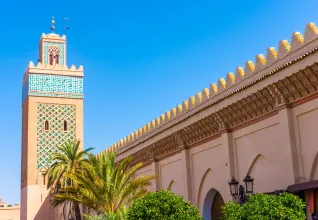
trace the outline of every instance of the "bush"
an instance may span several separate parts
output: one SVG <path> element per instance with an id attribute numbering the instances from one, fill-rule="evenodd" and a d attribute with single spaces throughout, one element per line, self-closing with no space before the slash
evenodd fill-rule
<path id="1" fill-rule="evenodd" d="M 84 215 L 86 219 L 87 220 L 127 220 L 127 208 L 125 207 L 123 207 L 119 209 L 114 213 L 113 212 L 109 213 L 104 213 L 106 214 L 92 216 Z"/>
<path id="2" fill-rule="evenodd" d="M 303 202 L 300 198 L 294 195 L 288 193 L 284 193 L 278 196 L 272 195 L 260 194 L 250 195 L 248 201 L 242 206 L 238 204 L 232 202 L 228 202 L 223 208 L 223 220 L 260 220 L 258 219 L 267 220 L 306 220 L 306 215 L 304 211 L 305 204 Z"/>
<path id="3" fill-rule="evenodd" d="M 91 216 L 86 216 L 84 217 L 88 220 L 127 220 L 126 216 L 121 214 L 115 213 L 112 213 L 108 214 L 99 215 Z"/>
<path id="4" fill-rule="evenodd" d="M 183 197 L 174 194 L 168 191 L 161 190 L 153 193 L 151 193 L 141 198 L 140 198 L 133 202 L 128 211 L 128 220 L 139 220 L 143 219 L 152 220 L 198 220 L 202 220 L 198 210 L 195 206 L 188 202 L 183 201 Z"/>

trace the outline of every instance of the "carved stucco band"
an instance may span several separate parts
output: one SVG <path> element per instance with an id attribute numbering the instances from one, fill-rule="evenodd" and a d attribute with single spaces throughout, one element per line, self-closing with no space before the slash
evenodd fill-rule
<path id="1" fill-rule="evenodd" d="M 250 95 L 198 121 L 172 134 L 167 136 L 145 148 L 131 155 L 135 158 L 135 162 L 140 162 L 147 163 L 151 162 L 153 158 L 158 159 L 165 157 L 171 154 L 179 152 L 186 147 L 190 147 L 200 142 L 219 134 L 226 129 L 228 133 L 234 128 L 249 122 L 260 117 L 276 111 L 283 105 L 290 104 L 316 93 L 318 89 L 318 66 L 316 62 L 315 64 L 295 73 L 290 76 L 285 78 L 265 87 Z"/>

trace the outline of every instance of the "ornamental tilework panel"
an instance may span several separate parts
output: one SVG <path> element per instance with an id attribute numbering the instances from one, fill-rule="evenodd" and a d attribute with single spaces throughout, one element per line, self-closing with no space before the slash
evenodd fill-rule
<path id="1" fill-rule="evenodd" d="M 48 59 L 49 47 L 59 47 L 59 63 L 60 65 L 64 65 L 65 63 L 65 59 L 64 61 L 65 55 L 64 57 L 65 51 L 65 45 L 64 43 L 50 42 L 44 42 L 43 55 L 44 53 L 44 64 L 48 64 Z"/>
<path id="2" fill-rule="evenodd" d="M 57 152 L 57 146 L 63 145 L 66 141 L 70 140 L 74 140 L 76 137 L 75 129 L 76 127 L 75 120 L 76 122 L 76 109 L 74 105 L 47 104 L 39 103 L 37 107 L 37 167 L 39 171 L 43 168 L 48 168 L 49 164 L 49 157 L 52 152 Z M 49 121 L 49 130 L 45 131 L 45 121 Z M 67 131 L 64 131 L 64 121 L 68 122 L 67 123 Z"/>
<path id="3" fill-rule="evenodd" d="M 33 74 L 29 74 L 29 91 L 54 92 L 53 93 L 59 92 L 57 93 L 68 93 L 83 94 L 83 78 L 81 77 L 62 76 L 56 75 L 34 74 Z"/>
<path id="4" fill-rule="evenodd" d="M 42 96 L 54 97 L 77 98 L 83 98 L 83 77 L 63 76 L 56 75 L 36 74 L 29 74 L 29 75 L 24 84 L 22 90 L 22 103 L 26 99 L 28 95 L 31 96 Z"/>

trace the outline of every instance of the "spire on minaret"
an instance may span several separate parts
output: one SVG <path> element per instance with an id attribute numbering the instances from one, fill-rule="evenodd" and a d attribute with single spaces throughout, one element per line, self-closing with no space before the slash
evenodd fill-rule
<path id="1" fill-rule="evenodd" d="M 52 32 L 53 33 L 55 29 L 54 25 L 55 23 L 54 16 L 52 16 L 51 26 L 50 30 L 51 28 Z"/>

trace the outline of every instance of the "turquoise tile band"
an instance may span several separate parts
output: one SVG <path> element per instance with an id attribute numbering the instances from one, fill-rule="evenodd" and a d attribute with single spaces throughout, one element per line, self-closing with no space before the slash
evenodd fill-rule
<path id="1" fill-rule="evenodd" d="M 29 74 L 23 86 L 22 95 L 23 102 L 27 96 L 42 96 L 55 97 L 76 98 L 83 98 L 83 77 L 63 76 L 58 75 L 36 74 Z"/>

